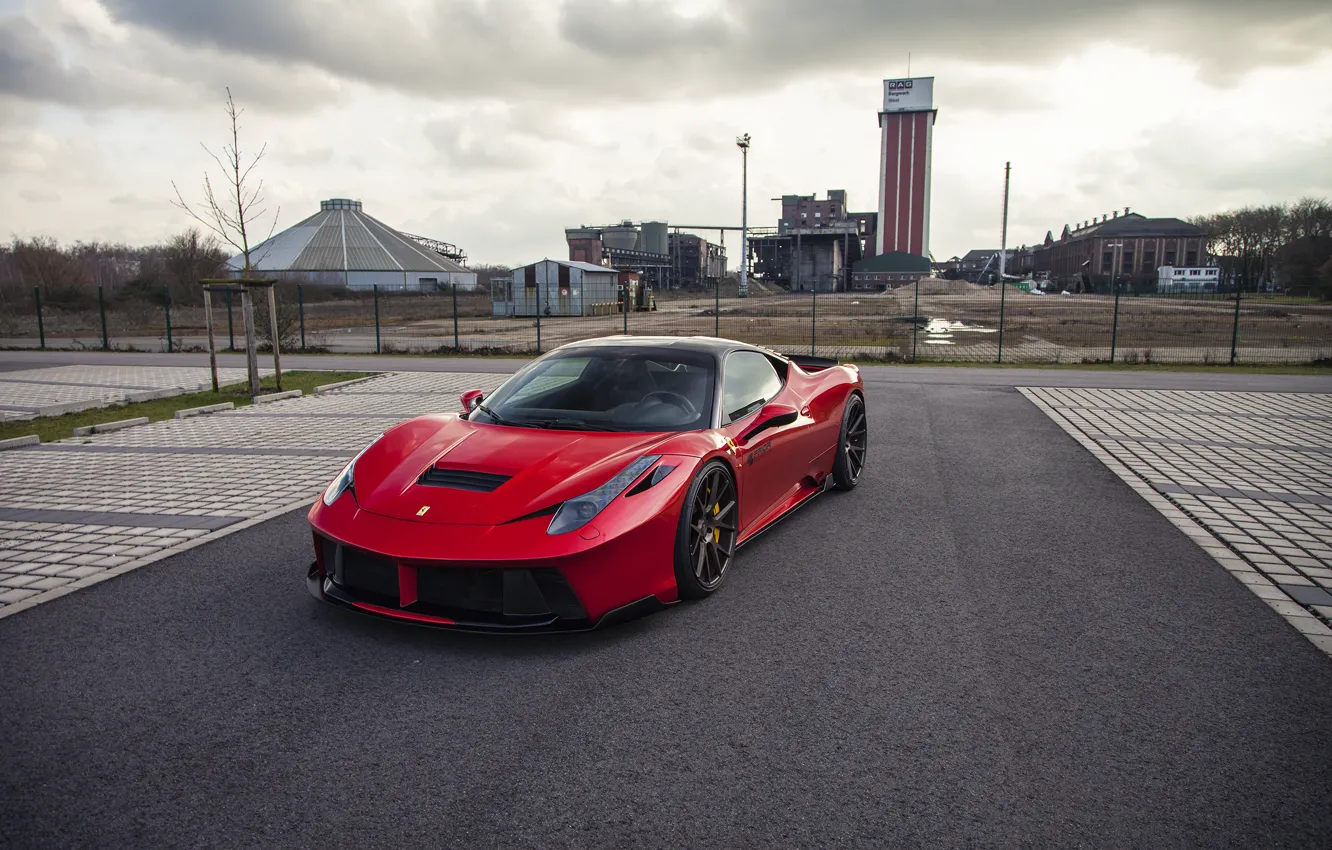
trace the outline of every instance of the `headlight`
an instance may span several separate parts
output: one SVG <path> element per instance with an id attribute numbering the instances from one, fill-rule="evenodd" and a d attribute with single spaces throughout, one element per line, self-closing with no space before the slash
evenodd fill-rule
<path id="1" fill-rule="evenodd" d="M 340 472 L 326 488 L 322 497 L 323 503 L 327 506 L 331 506 L 344 492 L 352 487 L 354 467 L 358 459 L 376 442 L 384 435 L 381 433 L 362 449 Z"/>
<path id="2" fill-rule="evenodd" d="M 650 455 L 641 457 L 626 467 L 605 484 L 579 497 L 565 501 L 553 517 L 546 533 L 552 535 L 566 533 L 580 528 L 591 520 L 636 480 L 645 471 L 659 460 L 660 456 Z"/>

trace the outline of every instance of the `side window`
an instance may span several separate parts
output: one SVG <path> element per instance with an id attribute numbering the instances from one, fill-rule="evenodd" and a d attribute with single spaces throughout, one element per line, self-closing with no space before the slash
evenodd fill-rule
<path id="1" fill-rule="evenodd" d="M 782 386 L 782 382 L 769 359 L 759 352 L 743 351 L 730 354 L 725 363 L 723 394 L 723 423 L 734 422 L 758 410 L 762 405 L 776 396 Z"/>

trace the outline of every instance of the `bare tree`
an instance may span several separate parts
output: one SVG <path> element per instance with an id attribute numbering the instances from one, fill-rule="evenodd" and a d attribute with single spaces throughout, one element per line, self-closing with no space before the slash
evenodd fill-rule
<path id="1" fill-rule="evenodd" d="M 237 108 L 228 86 L 225 110 L 231 126 L 231 141 L 223 147 L 220 155 L 201 143 L 204 149 L 215 161 L 222 175 L 223 190 L 216 191 L 209 174 L 204 175 L 202 205 L 196 206 L 187 202 L 173 180 L 172 186 L 176 194 L 175 204 L 222 241 L 236 249 L 244 258 L 243 278 L 249 278 L 253 269 L 250 229 L 267 217 L 262 178 L 251 183 L 251 174 L 265 155 L 266 143 L 251 157 L 242 153 L 239 138 L 241 110 Z M 274 212 L 267 236 L 274 232 L 281 207 Z"/>

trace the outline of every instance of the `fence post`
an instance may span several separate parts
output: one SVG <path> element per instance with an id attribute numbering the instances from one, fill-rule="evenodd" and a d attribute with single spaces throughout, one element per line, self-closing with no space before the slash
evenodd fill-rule
<path id="1" fill-rule="evenodd" d="M 375 354 L 381 353 L 380 316 L 379 311 L 378 284 L 373 284 L 373 298 L 375 327 L 376 345 Z"/>
<path id="2" fill-rule="evenodd" d="M 623 293 L 622 303 L 623 321 L 623 334 L 628 336 L 628 317 L 631 304 L 631 297 L 628 283 L 626 282 Z"/>
<path id="3" fill-rule="evenodd" d="M 1115 287 L 1114 298 L 1114 312 L 1112 326 L 1112 337 L 1110 351 L 1110 362 L 1113 366 L 1116 358 L 1117 338 L 1117 330 L 1120 302 L 1120 291 L 1119 287 Z"/>
<path id="4" fill-rule="evenodd" d="M 1001 298 L 999 324 L 998 350 L 997 363 L 1002 363 L 1002 359 L 1005 323 L 1005 306 L 1006 286 L 1001 273 L 999 283 L 1001 291 Z"/>
<path id="5" fill-rule="evenodd" d="M 817 305 L 817 276 L 812 283 L 811 318 L 811 345 L 810 352 L 811 356 L 815 356 L 816 350 L 816 327 Z"/>
<path id="6" fill-rule="evenodd" d="M 453 318 L 454 340 L 454 349 L 455 353 L 460 353 L 460 347 L 459 324 L 457 298 L 457 286 L 456 281 L 452 283 L 452 306 Z"/>
<path id="7" fill-rule="evenodd" d="M 714 288 L 714 337 L 720 337 L 719 325 L 720 307 L 720 277 L 715 281 Z"/>
<path id="8" fill-rule="evenodd" d="M 42 305 L 39 287 L 34 286 L 33 290 L 36 305 L 37 321 L 39 333 L 39 350 L 45 350 L 44 326 L 42 310 Z"/>
<path id="9" fill-rule="evenodd" d="M 538 299 L 536 314 L 536 331 L 537 353 L 539 356 L 542 352 L 541 331 L 541 307 Z"/>
<path id="10" fill-rule="evenodd" d="M 920 279 L 918 276 L 915 281 L 915 286 L 913 312 L 912 318 L 913 332 L 912 363 L 916 362 L 917 356 L 917 342 L 919 326 L 919 289 Z"/>
<path id="11" fill-rule="evenodd" d="M 164 286 L 164 306 L 166 330 L 166 345 L 167 353 L 171 353 L 173 348 L 172 331 L 170 313 L 170 300 L 169 289 Z"/>
<path id="12" fill-rule="evenodd" d="M 303 302 L 303 291 L 301 283 L 297 282 L 298 310 L 300 325 L 300 330 L 301 350 L 305 351 L 306 347 L 305 330 L 305 322 Z"/>
<path id="13" fill-rule="evenodd" d="M 232 291 L 229 285 L 225 293 L 226 299 L 228 323 L 229 351 L 235 352 L 233 319 L 232 306 Z"/>
<path id="14" fill-rule="evenodd" d="M 98 297 L 102 339 L 102 346 L 103 350 L 109 350 L 109 339 L 107 329 L 106 316 L 104 300 L 103 285 L 98 283 Z"/>
<path id="15" fill-rule="evenodd" d="M 1238 330 L 1240 314 L 1241 290 L 1239 283 L 1237 281 L 1234 318 L 1232 333 L 1232 343 L 1230 357 L 1230 366 L 1236 365 L 1237 357 L 1237 350 Z"/>

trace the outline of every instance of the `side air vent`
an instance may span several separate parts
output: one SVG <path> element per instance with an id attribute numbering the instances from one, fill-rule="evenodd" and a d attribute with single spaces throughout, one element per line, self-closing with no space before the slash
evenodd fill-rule
<path id="1" fill-rule="evenodd" d="M 420 485 L 440 487 L 477 492 L 492 492 L 509 480 L 510 476 L 466 470 L 431 467 L 417 480 Z"/>

